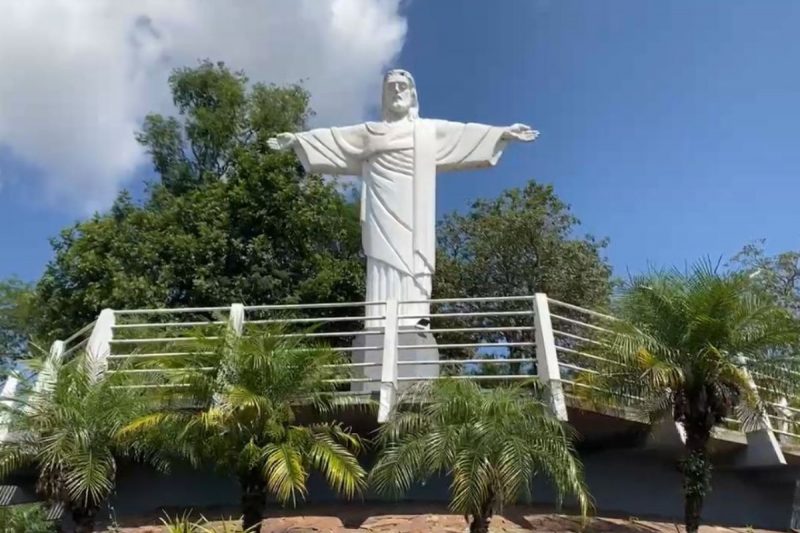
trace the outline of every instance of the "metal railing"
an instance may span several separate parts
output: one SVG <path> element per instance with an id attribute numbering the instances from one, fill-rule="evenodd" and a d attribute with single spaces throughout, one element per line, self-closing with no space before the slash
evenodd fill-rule
<path id="1" fill-rule="evenodd" d="M 250 336 L 277 326 L 281 336 L 310 338 L 324 343 L 343 355 L 347 376 L 337 381 L 343 393 L 372 396 L 379 400 L 379 421 L 385 420 L 404 387 L 445 376 L 479 381 L 486 384 L 534 379 L 548 392 L 553 411 L 561 420 L 567 420 L 567 400 L 587 397 L 580 390 L 593 387 L 586 378 L 619 363 L 602 356 L 602 335 L 612 331 L 615 317 L 537 294 L 530 296 L 437 299 L 418 301 L 352 302 L 245 306 L 237 303 L 230 306 L 160 309 L 104 310 L 97 320 L 51 348 L 51 358 L 68 358 L 86 350 L 105 373 L 126 373 L 148 378 L 135 386 L 156 388 L 183 386 L 179 381 L 163 379 L 165 375 L 185 369 L 211 373 L 215 368 L 198 364 L 198 357 L 207 354 L 198 348 L 198 342 L 222 340 L 231 335 Z M 767 425 L 783 443 L 800 442 L 800 399 L 766 398 L 768 406 Z M 160 362 L 166 359 L 185 361 L 179 368 L 165 368 Z M 13 395 L 16 384 L 7 381 L 3 396 Z M 727 420 L 725 426 L 741 432 L 742 428 L 736 420 Z M 758 376 L 754 376 L 754 388 L 766 395 Z M 429 325 L 413 326 L 418 319 L 430 319 Z M 426 314 L 419 314 L 419 304 L 425 304 Z M 639 398 L 626 398 L 635 406 Z"/>
<path id="2" fill-rule="evenodd" d="M 766 378 L 757 372 L 751 372 L 756 391 L 766 406 L 766 413 L 767 425 L 772 432 L 777 435 L 779 441 L 786 444 L 800 445 L 800 397 L 796 396 L 788 397 L 778 396 L 764 383 L 775 378 Z M 792 378 L 800 379 L 799 375 Z M 792 379 L 791 375 L 787 379 Z"/>
<path id="3" fill-rule="evenodd" d="M 561 381 L 564 386 L 566 395 L 571 398 L 581 399 L 585 396 L 580 389 L 593 389 L 597 387 L 581 381 L 585 376 L 599 373 L 604 365 L 615 365 L 615 362 L 593 352 L 593 348 L 603 345 L 598 338 L 599 334 L 613 332 L 608 326 L 616 320 L 614 317 L 550 298 L 548 300 L 551 310 L 550 314 L 554 336 L 555 348 L 558 355 L 558 363 L 561 373 Z"/>

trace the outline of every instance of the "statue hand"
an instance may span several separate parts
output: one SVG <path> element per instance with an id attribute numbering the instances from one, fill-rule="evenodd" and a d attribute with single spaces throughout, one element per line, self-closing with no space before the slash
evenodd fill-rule
<path id="1" fill-rule="evenodd" d="M 508 140 L 515 140 L 525 142 L 530 142 L 535 140 L 538 136 L 539 132 L 530 128 L 530 127 L 524 124 L 515 124 L 507 127 L 501 138 Z"/>
<path id="2" fill-rule="evenodd" d="M 274 150 L 284 150 L 289 148 L 293 146 L 296 141 L 296 136 L 292 133 L 281 133 L 274 137 L 267 140 L 267 143 L 270 148 Z"/>

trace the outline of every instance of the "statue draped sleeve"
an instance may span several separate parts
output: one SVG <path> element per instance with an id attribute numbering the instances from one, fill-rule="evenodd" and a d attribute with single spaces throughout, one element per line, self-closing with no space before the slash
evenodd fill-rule
<path id="1" fill-rule="evenodd" d="M 474 123 L 462 123 L 436 120 L 436 162 L 437 170 L 444 171 L 486 167 L 495 165 L 501 156 L 506 143 L 501 137 L 506 128 Z"/>
<path id="2" fill-rule="evenodd" d="M 294 146 L 295 152 L 306 170 L 310 172 L 338 175 L 351 175 L 360 176 L 362 172 L 362 162 L 364 158 L 367 144 L 368 133 L 365 124 L 352 126 L 315 129 L 295 134 L 297 141 Z"/>

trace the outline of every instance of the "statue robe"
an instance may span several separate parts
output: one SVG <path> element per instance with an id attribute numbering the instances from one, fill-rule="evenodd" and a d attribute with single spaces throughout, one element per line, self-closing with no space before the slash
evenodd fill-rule
<path id="1" fill-rule="evenodd" d="M 393 300 L 400 301 L 400 326 L 411 326 L 429 315 L 432 279 L 435 268 L 435 191 L 437 171 L 476 168 L 495 165 L 502 153 L 505 143 L 501 138 L 505 128 L 471 123 L 466 124 L 441 120 L 416 119 L 390 123 L 368 123 L 345 127 L 324 128 L 298 133 L 295 151 L 307 171 L 324 174 L 361 176 L 362 180 L 361 214 L 362 244 L 367 260 L 367 302 Z M 381 306 L 366 306 L 366 327 L 380 327 L 384 321 L 372 317 L 384 314 Z"/>

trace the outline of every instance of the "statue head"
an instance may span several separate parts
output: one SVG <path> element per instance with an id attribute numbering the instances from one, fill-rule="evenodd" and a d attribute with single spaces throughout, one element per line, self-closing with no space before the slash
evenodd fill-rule
<path id="1" fill-rule="evenodd" d="M 382 106 L 382 114 L 384 120 L 395 120 L 407 117 L 414 119 L 419 116 L 419 105 L 415 81 L 413 77 L 408 71 L 397 69 L 386 72 L 384 79 L 383 85 Z"/>

